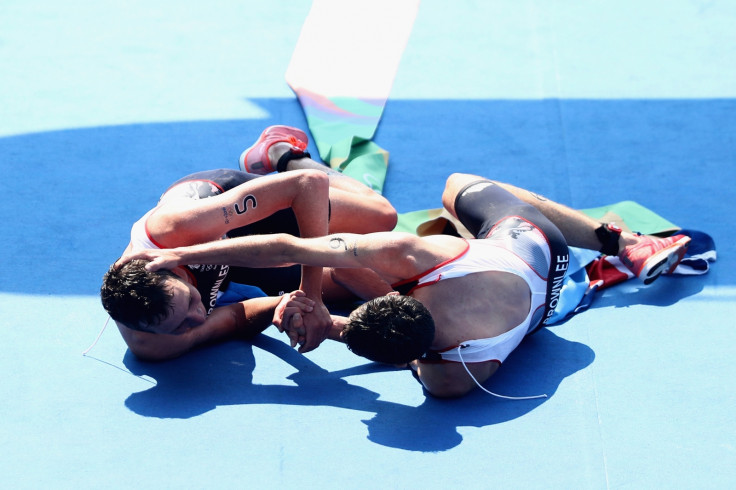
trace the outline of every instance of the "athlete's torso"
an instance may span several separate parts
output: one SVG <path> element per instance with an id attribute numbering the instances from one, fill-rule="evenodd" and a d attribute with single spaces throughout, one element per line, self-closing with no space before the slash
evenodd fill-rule
<path id="1" fill-rule="evenodd" d="M 192 174 L 181 179 L 170 186 L 159 199 L 159 204 L 173 198 L 202 199 L 219 194 L 256 177 L 242 172 L 226 169 L 219 169 Z M 196 287 L 201 296 L 208 316 L 215 307 L 220 289 L 227 277 L 230 270 L 228 265 L 221 265 L 196 264 L 183 266 L 190 283 Z M 148 248 L 164 248 L 149 231 L 146 225 L 148 218 L 154 210 L 147 213 L 132 226 L 131 233 L 131 245 L 133 250 Z"/>
<path id="2" fill-rule="evenodd" d="M 427 306 L 439 326 L 431 349 L 440 351 L 467 343 L 471 351 L 474 343 L 482 344 L 476 355 L 469 355 L 471 361 L 501 360 L 542 320 L 547 288 L 546 276 L 549 268 L 549 250 L 544 236 L 532 227 L 521 226 L 518 231 L 514 228 L 507 229 L 495 236 L 480 240 L 470 240 L 465 252 L 414 278 L 410 294 Z M 452 353 L 441 355 L 447 360 L 455 360 Z"/>

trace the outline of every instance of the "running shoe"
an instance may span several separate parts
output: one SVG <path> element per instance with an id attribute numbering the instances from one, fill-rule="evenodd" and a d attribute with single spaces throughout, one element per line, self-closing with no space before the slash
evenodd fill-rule
<path id="1" fill-rule="evenodd" d="M 273 172 L 276 168 L 276 162 L 270 160 L 268 152 L 272 145 L 280 142 L 284 142 L 291 145 L 291 151 L 296 152 L 304 152 L 308 144 L 308 137 L 304 132 L 296 128 L 281 125 L 277 125 L 266 128 L 255 143 L 241 154 L 239 160 L 241 170 L 251 173 L 264 175 Z"/>
<path id="2" fill-rule="evenodd" d="M 619 255 L 621 262 L 637 277 L 645 284 L 650 284 L 662 274 L 668 274 L 672 273 L 685 255 L 691 239 L 684 235 L 676 235 L 666 238 L 661 238 L 642 236 L 637 244 L 626 247 Z"/>

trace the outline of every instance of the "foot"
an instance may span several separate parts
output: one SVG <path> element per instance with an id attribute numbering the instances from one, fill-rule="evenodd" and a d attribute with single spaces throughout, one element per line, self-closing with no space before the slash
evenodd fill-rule
<path id="1" fill-rule="evenodd" d="M 270 150 L 272 146 L 278 143 L 287 143 L 293 152 L 303 152 L 307 149 L 308 139 L 305 133 L 299 129 L 287 126 L 277 125 L 266 128 L 255 143 L 241 154 L 239 161 L 241 170 L 251 173 L 258 174 L 266 174 L 275 171 L 278 158 Z"/>
<path id="2" fill-rule="evenodd" d="M 618 256 L 623 264 L 640 280 L 645 284 L 650 284 L 662 274 L 671 274 L 684 257 L 691 239 L 684 235 L 676 235 L 666 238 L 659 238 L 647 236 L 640 236 L 636 243 L 625 247 Z"/>

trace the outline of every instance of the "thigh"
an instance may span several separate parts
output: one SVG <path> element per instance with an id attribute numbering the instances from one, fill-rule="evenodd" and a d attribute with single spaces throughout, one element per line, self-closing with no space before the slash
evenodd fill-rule
<path id="1" fill-rule="evenodd" d="M 487 238 L 493 227 L 504 219 L 512 216 L 521 218 L 534 224 L 544 230 L 548 228 L 558 230 L 546 217 L 533 206 L 523 201 L 502 187 L 488 180 L 479 180 L 465 186 L 457 195 L 454 205 L 457 216 L 462 223 L 475 237 L 480 239 Z"/>

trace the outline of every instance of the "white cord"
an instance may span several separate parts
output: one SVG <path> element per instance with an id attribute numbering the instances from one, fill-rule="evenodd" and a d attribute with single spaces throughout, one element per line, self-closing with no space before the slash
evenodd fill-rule
<path id="1" fill-rule="evenodd" d="M 108 314 L 108 317 L 102 329 L 95 340 L 81 355 L 86 356 L 89 351 L 97 344 L 105 330 L 111 318 Z"/>
<path id="2" fill-rule="evenodd" d="M 519 397 L 507 396 L 494 393 L 488 390 L 480 384 L 477 380 L 472 374 L 465 363 L 461 353 L 461 348 L 465 346 L 461 344 L 457 348 L 458 355 L 460 358 L 462 364 L 468 374 L 478 387 L 487 393 L 496 397 L 504 399 L 515 400 L 526 400 L 535 399 L 546 398 L 549 397 L 545 394 L 533 396 Z"/>
<path id="3" fill-rule="evenodd" d="M 93 359 L 113 367 L 121 371 L 125 372 L 145 381 L 152 384 L 156 385 L 157 383 L 143 376 L 135 374 L 128 370 L 121 368 L 121 367 L 106 361 L 87 355 L 90 350 L 97 344 L 105 330 L 111 318 L 109 315 L 106 321 L 94 342 L 84 351 L 82 353 L 83 356 Z"/>

